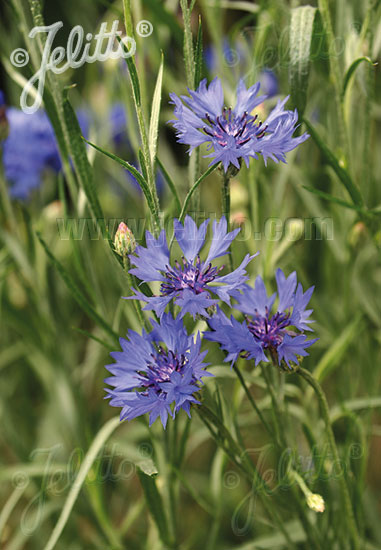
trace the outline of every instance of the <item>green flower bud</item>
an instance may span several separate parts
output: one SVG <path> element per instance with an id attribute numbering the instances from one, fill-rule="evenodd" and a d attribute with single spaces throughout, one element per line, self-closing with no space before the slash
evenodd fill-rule
<path id="1" fill-rule="evenodd" d="M 325 504 L 324 500 L 322 496 L 318 494 L 310 493 L 307 498 L 307 506 L 315 512 L 323 513 L 325 509 Z"/>
<path id="2" fill-rule="evenodd" d="M 133 252 L 136 248 L 136 241 L 132 232 L 124 222 L 120 223 L 117 231 L 115 235 L 114 243 L 115 251 L 123 257 L 125 257 Z"/>

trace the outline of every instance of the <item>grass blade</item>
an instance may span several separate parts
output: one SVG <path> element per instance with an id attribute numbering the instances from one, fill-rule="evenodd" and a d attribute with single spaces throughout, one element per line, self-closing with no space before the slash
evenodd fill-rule
<path id="1" fill-rule="evenodd" d="M 56 269 L 60 274 L 68 289 L 81 308 L 86 312 L 89 317 L 107 333 L 111 336 L 115 342 L 118 342 L 119 338 L 118 336 L 110 326 L 95 310 L 88 301 L 76 284 L 70 275 L 59 261 L 55 257 L 43 239 L 40 233 L 37 231 L 37 236 L 47 255 Z"/>
<path id="2" fill-rule="evenodd" d="M 339 163 L 336 157 L 327 146 L 314 127 L 305 119 L 303 119 L 308 131 L 328 163 L 333 169 L 340 180 L 343 184 L 352 199 L 354 204 L 361 207 L 363 204 L 362 196 L 359 190 L 352 180 L 349 174 Z"/>
<path id="3" fill-rule="evenodd" d="M 83 460 L 77 476 L 70 490 L 57 523 L 54 528 L 48 541 L 43 550 L 53 550 L 69 518 L 71 512 L 76 501 L 80 491 L 93 464 L 96 459 L 99 452 L 107 440 L 113 432 L 120 424 L 119 417 L 112 417 L 101 429 L 96 436 Z"/>
<path id="4" fill-rule="evenodd" d="M 163 544 L 172 547 L 171 540 L 169 534 L 167 518 L 166 518 L 164 505 L 160 494 L 157 488 L 155 478 L 153 475 L 149 475 L 142 470 L 139 466 L 137 471 L 144 493 L 147 505 L 154 521 L 158 529 Z"/>
<path id="5" fill-rule="evenodd" d="M 195 70 L 194 89 L 197 89 L 201 80 L 202 76 L 203 62 L 203 48 L 202 44 L 203 40 L 201 17 L 199 17 L 199 22 L 197 39 L 195 55 Z"/>
<path id="6" fill-rule="evenodd" d="M 161 61 L 153 97 L 148 139 L 149 148 L 151 159 L 151 164 L 153 165 L 155 161 L 157 149 L 158 133 L 160 112 L 162 89 L 163 72 L 164 62 L 164 58 L 162 53 Z"/>
<path id="7" fill-rule="evenodd" d="M 347 89 L 349 83 L 359 65 L 363 62 L 367 62 L 368 63 L 373 67 L 377 65 L 377 63 L 373 63 L 371 59 L 367 56 L 363 56 L 354 60 L 348 69 L 344 77 L 343 88 L 342 95 L 344 96 Z"/>
<path id="8" fill-rule="evenodd" d="M 193 185 L 189 191 L 185 199 L 179 218 L 180 222 L 184 222 L 183 221 L 185 217 L 190 200 L 193 194 L 196 190 L 202 181 L 208 176 L 218 167 L 220 163 L 216 163 L 208 168 L 205 173 L 201 175 Z"/>
<path id="9" fill-rule="evenodd" d="M 309 6 L 303 6 L 291 9 L 290 38 L 290 64 L 289 77 L 292 101 L 297 109 L 300 117 L 301 117 L 305 109 L 307 98 L 307 91 L 309 78 L 310 58 L 311 46 L 313 35 L 315 16 L 317 12 L 316 8 Z"/>
<path id="10" fill-rule="evenodd" d="M 91 142 L 83 138 L 87 143 L 101 153 L 117 162 L 132 174 L 136 179 L 146 199 L 149 208 L 152 214 L 159 224 L 160 224 L 159 216 L 154 203 L 150 190 L 146 181 L 140 172 L 132 165 L 122 159 L 116 155 L 107 151 Z"/>
<path id="11" fill-rule="evenodd" d="M 191 27 L 191 11 L 188 5 L 188 0 L 180 0 L 180 5 L 182 10 L 184 23 L 184 57 L 187 80 L 188 85 L 191 89 L 193 87 L 195 79 L 195 69 L 194 56 L 193 39 Z"/>
<path id="12" fill-rule="evenodd" d="M 166 169 L 158 157 L 156 157 L 156 161 L 159 167 L 159 168 L 163 175 L 173 196 L 179 213 L 180 213 L 181 209 L 181 204 L 179 196 L 177 192 L 176 186 L 175 184 L 169 175 Z"/>

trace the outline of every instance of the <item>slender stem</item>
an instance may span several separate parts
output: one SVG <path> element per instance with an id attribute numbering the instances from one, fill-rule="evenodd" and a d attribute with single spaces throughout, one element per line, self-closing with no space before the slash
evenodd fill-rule
<path id="1" fill-rule="evenodd" d="M 270 378 L 270 374 L 268 371 L 268 366 L 263 364 L 262 370 L 266 383 L 268 389 L 271 397 L 274 422 L 275 429 L 277 436 L 277 440 L 279 441 L 280 445 L 286 448 L 288 447 L 286 439 L 284 435 L 284 431 L 281 421 L 282 415 L 278 405 L 278 400 L 276 395 L 272 384 Z"/>
<path id="2" fill-rule="evenodd" d="M 285 432 L 282 420 L 283 417 L 282 412 L 279 406 L 279 398 L 275 393 L 271 378 L 271 373 L 266 365 L 263 365 L 263 373 L 271 398 L 274 423 L 276 435 L 276 443 L 279 449 L 287 449 L 288 447 L 287 441 L 285 436 Z M 307 538 L 315 549 L 321 549 L 316 528 L 311 523 L 308 517 L 304 506 L 300 499 L 298 492 L 293 485 L 290 490 L 298 511 L 301 522 Z"/>
<path id="3" fill-rule="evenodd" d="M 284 522 L 274 507 L 268 503 L 265 493 L 270 493 L 269 487 L 258 471 L 255 465 L 248 456 L 245 450 L 239 446 L 225 426 L 208 406 L 203 405 L 196 408 L 200 418 L 206 426 L 219 447 L 222 448 L 229 457 L 240 469 L 251 484 L 253 489 L 259 497 L 264 508 L 268 515 L 274 522 L 285 538 L 289 549 L 293 548 L 297 548 L 284 526 Z M 213 429 L 212 424 L 217 427 L 217 432 Z"/>
<path id="4" fill-rule="evenodd" d="M 296 372 L 303 377 L 306 381 L 314 390 L 318 399 L 326 429 L 329 442 L 335 463 L 339 465 L 339 456 L 330 420 L 328 404 L 324 393 L 320 385 L 308 370 L 300 367 Z M 344 507 L 348 520 L 348 526 L 354 549 L 359 550 L 360 548 L 360 542 L 349 492 L 347 484 L 343 472 L 339 479 L 344 503 Z"/>
<path id="5" fill-rule="evenodd" d="M 140 301 L 134 299 L 133 302 L 134 306 L 137 316 L 142 328 L 144 328 L 142 327 L 148 328 L 148 323 L 144 316 L 141 306 Z M 134 283 L 132 275 L 129 272 L 130 264 L 129 266 L 129 261 L 127 257 L 123 257 L 123 260 L 124 272 L 126 276 L 129 286 L 129 290 L 135 286 Z"/>
<path id="6" fill-rule="evenodd" d="M 229 232 L 230 228 L 230 179 L 231 179 L 229 174 L 222 169 L 222 178 L 223 182 L 222 189 L 222 213 L 226 218 Z"/>
<path id="7" fill-rule="evenodd" d="M 339 60 L 336 50 L 335 36 L 334 36 L 332 20 L 328 0 L 318 0 L 318 5 L 322 18 L 326 33 L 329 52 L 330 75 L 335 90 L 335 94 L 338 112 L 338 126 L 341 139 L 346 155 L 346 161 L 348 165 L 350 161 L 350 147 L 347 130 L 345 122 L 344 111 L 342 97 L 342 89 L 343 77 Z"/>
<path id="8" fill-rule="evenodd" d="M 168 477 L 168 484 L 167 482 L 170 511 L 170 519 L 172 539 L 174 542 L 174 547 L 177 548 L 177 516 L 176 495 L 175 482 L 177 485 L 177 479 L 175 473 L 174 467 L 176 467 L 175 454 L 176 446 L 174 440 L 176 436 L 175 431 L 175 419 L 173 423 L 169 423 L 165 433 L 165 443 L 166 455 L 169 462 L 169 467 L 167 471 Z"/>
<path id="9" fill-rule="evenodd" d="M 242 374 L 236 364 L 234 363 L 233 368 L 236 373 L 241 384 L 254 410 L 260 419 L 266 430 L 271 437 L 275 437 L 274 436 L 273 432 L 268 424 L 265 419 L 262 413 L 255 402 L 247 386 Z"/>
<path id="10" fill-rule="evenodd" d="M 230 231 L 230 206 L 231 208 L 230 201 L 230 181 L 231 177 L 229 172 L 225 172 L 221 167 L 222 173 L 222 179 L 223 181 L 221 190 L 222 194 L 222 214 L 225 215 L 227 223 L 227 231 Z M 229 257 L 229 266 L 231 270 L 234 270 L 232 252 L 230 252 Z"/>

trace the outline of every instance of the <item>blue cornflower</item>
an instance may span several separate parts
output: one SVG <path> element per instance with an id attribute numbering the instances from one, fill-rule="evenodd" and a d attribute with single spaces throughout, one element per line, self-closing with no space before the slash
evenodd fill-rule
<path id="1" fill-rule="evenodd" d="M 185 96 L 178 97 L 175 93 L 169 94 L 175 107 L 174 112 L 177 119 L 171 121 L 177 131 L 178 142 L 190 145 L 189 154 L 195 148 L 204 143 L 208 144 L 207 150 L 212 152 L 205 156 L 213 158 L 211 165 L 221 161 L 226 172 L 230 164 L 239 169 L 242 158 L 248 167 L 251 156 L 257 160 L 259 153 L 263 158 L 266 165 L 268 157 L 277 162 L 286 162 L 285 154 L 293 149 L 310 136 L 306 133 L 298 137 L 292 137 L 298 121 L 298 111 L 283 110 L 288 97 L 278 102 L 276 106 L 270 113 L 265 122 L 261 122 L 256 115 L 252 114 L 253 110 L 265 100 L 266 96 L 257 96 L 260 86 L 259 82 L 247 89 L 242 79 L 238 84 L 236 105 L 234 109 L 224 107 L 224 99 L 222 85 L 220 80 L 217 76 L 207 88 L 206 78 L 201 82 L 197 91 L 188 90 L 191 97 Z"/>
<path id="2" fill-rule="evenodd" d="M 207 227 L 210 220 L 205 221 L 198 227 L 191 217 L 187 216 L 183 225 L 175 218 L 174 223 L 174 235 L 183 253 L 181 261 L 170 262 L 170 254 L 164 229 L 157 240 L 147 231 L 146 236 L 146 247 L 136 246 L 135 255 L 128 256 L 134 268 L 129 271 L 139 279 L 147 283 L 155 281 L 160 281 L 160 292 L 158 296 L 148 297 L 133 288 L 136 295 L 131 299 L 137 299 L 148 302 L 144 309 L 155 311 L 158 316 L 162 315 L 167 305 L 172 301 L 181 308 L 180 318 L 189 312 L 194 318 L 199 315 L 209 318 L 208 309 L 212 306 L 216 306 L 220 300 L 230 305 L 230 298 L 239 296 L 239 290 L 248 279 L 245 269 L 247 265 L 255 255 L 247 254 L 239 267 L 234 271 L 223 276 L 218 275 L 225 268 L 213 266 L 213 260 L 227 254 L 229 246 L 240 230 L 240 228 L 227 233 L 227 223 L 225 217 L 221 218 L 220 222 L 213 220 L 213 236 L 209 252 L 205 261 L 201 260 L 199 253 L 205 242 Z"/>
<path id="3" fill-rule="evenodd" d="M 175 319 L 169 314 L 164 314 L 159 323 L 151 319 L 153 330 L 148 334 L 144 329 L 141 335 L 131 330 L 128 334 L 128 339 L 119 339 L 123 351 L 110 353 L 117 362 L 106 367 L 112 375 L 104 381 L 115 389 L 107 389 L 110 405 L 122 408 L 120 420 L 129 420 L 149 412 L 149 421 L 150 425 L 159 417 L 165 429 L 169 414 L 173 417 L 182 408 L 190 416 L 190 404 L 201 404 L 194 395 L 200 388 L 203 377 L 213 376 L 204 369 L 209 365 L 203 362 L 207 351 L 200 352 L 201 340 L 199 332 L 196 338 L 189 336 L 180 318 Z"/>
<path id="4" fill-rule="evenodd" d="M 48 168 L 57 173 L 61 170 L 61 162 L 54 133 L 50 122 L 44 111 L 38 111 L 33 114 L 27 114 L 16 108 L 10 107 L 5 110 L 9 126 L 9 134 L 2 144 L 5 178 L 10 184 L 10 195 L 14 198 L 24 200 L 28 198 L 32 190 L 40 186 L 43 172 Z"/>
<path id="5" fill-rule="evenodd" d="M 308 324 L 312 322 L 309 318 L 313 310 L 306 308 L 315 287 L 310 288 L 304 293 L 301 283 L 297 284 L 296 272 L 291 273 L 287 279 L 282 270 L 278 269 L 276 273 L 277 288 L 278 292 L 269 297 L 261 276 L 256 277 L 255 287 L 245 286 L 238 299 L 237 309 L 245 314 L 245 319 L 241 324 L 232 315 L 230 319 L 220 310 L 208 323 L 213 330 L 204 334 L 205 338 L 220 343 L 222 349 L 228 353 L 226 360 L 235 362 L 240 355 L 248 359 L 254 359 L 256 365 L 261 361 L 269 361 L 268 354 L 273 361 L 281 365 L 284 360 L 288 367 L 292 368 L 291 362 L 298 365 L 298 356 L 308 356 L 306 349 L 318 339 L 307 340 L 304 331 L 312 331 Z M 278 294 L 278 303 L 275 313 L 271 312 Z"/>
<path id="6" fill-rule="evenodd" d="M 5 116 L 9 126 L 7 138 L 2 142 L 2 155 L 5 177 L 10 185 L 10 194 L 12 198 L 23 200 L 28 199 L 32 191 L 41 185 L 43 174 L 46 170 L 51 170 L 55 173 L 60 172 L 62 166 L 56 139 L 50 120 L 44 111 L 40 110 L 32 114 L 26 114 L 21 110 L 11 107 L 5 107 Z M 87 136 L 89 123 L 87 112 L 83 110 L 78 110 L 77 115 L 83 134 Z M 4 97 L 1 93 L 0 102 L 4 102 Z"/>

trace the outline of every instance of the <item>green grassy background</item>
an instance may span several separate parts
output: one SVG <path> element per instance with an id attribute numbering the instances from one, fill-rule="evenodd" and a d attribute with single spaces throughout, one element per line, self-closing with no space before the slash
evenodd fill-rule
<path id="1" fill-rule="evenodd" d="M 273 70 L 279 82 L 279 98 L 289 94 L 293 84 L 290 74 L 307 87 L 304 117 L 315 129 L 324 145 L 311 138 L 288 156 L 287 166 L 254 161 L 249 170 L 244 167 L 232 183 L 232 220 L 245 220 L 241 238 L 233 251 L 236 259 L 260 249 L 261 255 L 252 262 L 250 277 L 260 274 L 274 287 L 274 267 L 297 272 L 304 286 L 317 285 L 312 301 L 318 342 L 302 364 L 317 375 L 327 394 L 337 443 L 347 466 L 346 475 L 364 548 L 381 548 L 380 505 L 380 451 L 381 295 L 380 78 L 379 67 L 362 61 L 353 71 L 343 94 L 344 77 L 355 60 L 366 55 L 374 62 L 380 59 L 381 26 L 379 2 L 334 1 L 329 3 L 337 54 L 329 50 L 330 36 L 324 35 L 324 2 L 318 2 L 323 18 L 317 19 L 308 76 L 295 73 L 289 34 L 293 10 L 305 3 L 296 1 L 228 2 L 196 0 L 190 20 L 195 43 L 199 14 L 202 18 L 204 46 L 213 46 L 219 54 L 216 67 L 210 74 L 204 64 L 203 76 L 221 76 L 229 102 L 239 76 L 255 81 L 265 66 Z M 88 201 L 76 193 L 74 198 L 64 177 L 46 174 L 43 184 L 27 203 L 9 202 L 6 183 L 2 177 L 0 244 L 0 423 L 0 542 L 7 550 L 44 548 L 58 521 L 84 457 L 103 426 L 118 413 L 103 400 L 108 348 L 118 349 L 113 334 L 124 336 L 128 328 L 140 328 L 132 304 L 120 298 L 128 294 L 128 281 L 105 240 L 85 230 L 81 239 L 61 239 L 56 218 L 91 218 Z M 179 549 L 229 550 L 284 549 L 289 547 L 258 499 L 251 499 L 250 485 L 210 437 L 194 411 L 189 425 L 184 414 L 164 435 L 160 424 L 148 431 L 145 421 L 107 425 L 111 431 L 72 505 L 56 548 L 64 550 L 123 548 L 136 550 L 165 548 L 158 536 L 157 525 L 149 513 L 136 467 L 157 468 L 156 482 L 169 517 L 177 530 Z M 183 53 L 183 20 L 179 2 L 172 0 L 131 1 L 132 22 L 148 19 L 155 30 L 149 38 L 137 38 L 136 64 L 141 84 L 143 114 L 148 119 L 162 51 L 164 67 L 158 153 L 184 200 L 191 172 L 185 147 L 176 143 L 172 127 L 166 123 L 173 117 L 168 93 L 186 93 L 187 77 Z M 140 143 L 128 71 L 118 62 L 82 66 L 59 77 L 59 86 L 78 84 L 68 95 L 74 107 L 91 110 L 90 141 L 129 160 L 126 151 L 116 149 L 110 141 L 108 113 L 113 102 L 123 101 L 128 113 L 128 134 L 135 152 Z M 217 378 L 207 384 L 203 398 L 219 405 L 223 420 L 233 431 L 239 426 L 245 444 L 264 475 L 277 466 L 279 457 L 268 446 L 268 436 L 253 413 L 239 383 L 212 344 L 209 355 Z M 283 397 L 279 402 L 287 440 L 309 470 L 314 441 L 321 452 L 325 447 L 325 434 L 316 399 L 296 375 L 274 380 Z M 88 147 L 96 192 L 106 220 L 145 220 L 146 211 L 141 195 L 130 186 L 121 166 Z M 93 34 L 102 21 L 124 20 L 122 2 L 45 1 L 45 22 L 65 21 L 56 43 L 64 45 L 71 28 L 78 23 Z M 10 104 L 18 105 L 20 89 L 8 60 L 13 48 L 24 47 L 23 33 L 34 25 L 27 1 L 1 5 L 0 42 L 4 71 L 2 83 Z M 308 511 L 308 519 L 318 531 L 322 549 L 346 549 L 340 541 L 346 529 L 337 482 L 330 480 L 317 480 L 312 488 L 326 499 L 326 511 L 319 516 Z M 311 548 L 288 491 L 279 488 L 269 500 L 300 549 Z M 200 186 L 200 209 L 193 203 L 196 217 L 221 214 L 219 177 L 215 172 Z M 37 231 L 106 327 L 96 323 L 93 314 L 81 307 L 42 247 Z M 274 413 L 260 369 L 244 373 L 256 401 L 270 422 Z M 190 430 L 183 460 L 173 472 L 168 465 L 185 428 Z M 354 205 L 339 176 L 340 166 L 362 194 L 364 206 Z M 179 213 L 167 188 L 160 204 L 167 220 Z M 233 64 L 221 54 L 223 36 L 227 36 L 239 60 Z M 286 238 L 291 219 L 299 219 L 300 239 Z M 171 478 L 175 489 L 175 506 L 167 490 Z M 289 104 L 305 101 L 295 92 Z M 200 174 L 207 169 L 207 160 L 201 158 Z M 29 67 L 17 72 L 30 77 Z M 327 148 L 336 159 L 327 158 Z"/>

